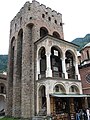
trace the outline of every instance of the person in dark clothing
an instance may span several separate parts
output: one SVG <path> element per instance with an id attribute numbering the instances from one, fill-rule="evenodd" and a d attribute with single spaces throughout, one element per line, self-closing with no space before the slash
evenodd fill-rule
<path id="1" fill-rule="evenodd" d="M 85 109 L 83 109 L 84 116 L 84 120 L 88 120 L 87 115 L 87 113 Z"/>
<path id="2" fill-rule="evenodd" d="M 76 120 L 80 120 L 80 116 L 79 111 L 76 111 Z"/>

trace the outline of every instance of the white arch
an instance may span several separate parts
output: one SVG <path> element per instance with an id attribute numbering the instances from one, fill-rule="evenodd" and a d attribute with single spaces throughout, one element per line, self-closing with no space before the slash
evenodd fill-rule
<path id="1" fill-rule="evenodd" d="M 78 85 L 75 83 L 73 83 L 69 85 L 69 92 L 70 94 L 70 89 L 73 85 L 76 91 L 75 93 L 73 91 L 73 94 L 77 94 L 77 93 L 80 94 L 80 90 Z"/>
<path id="2" fill-rule="evenodd" d="M 66 89 L 64 84 L 61 82 L 58 83 L 57 81 L 54 85 L 53 90 L 55 92 L 54 88 L 55 90 L 55 86 L 59 85 L 60 86 L 63 88 L 63 93 L 66 93 Z"/>

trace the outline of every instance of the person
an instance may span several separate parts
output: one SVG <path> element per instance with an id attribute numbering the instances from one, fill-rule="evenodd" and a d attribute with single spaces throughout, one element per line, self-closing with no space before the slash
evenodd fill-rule
<path id="1" fill-rule="evenodd" d="M 76 120 L 80 120 L 80 116 L 79 111 L 76 111 Z"/>
<path id="2" fill-rule="evenodd" d="M 84 120 L 89 120 L 87 118 L 87 114 L 86 109 L 83 109 L 84 115 Z"/>
<path id="3" fill-rule="evenodd" d="M 89 120 L 89 109 L 87 107 L 86 111 L 88 120 Z"/>

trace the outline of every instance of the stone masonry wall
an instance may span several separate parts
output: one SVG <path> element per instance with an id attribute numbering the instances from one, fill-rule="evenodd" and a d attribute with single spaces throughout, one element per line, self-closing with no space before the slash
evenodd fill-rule
<path id="1" fill-rule="evenodd" d="M 29 118 L 35 115 L 35 101 L 36 103 L 35 94 L 35 73 L 36 75 L 35 71 L 34 66 L 35 68 L 34 57 L 34 42 L 40 39 L 40 29 L 41 27 L 45 27 L 50 35 L 53 35 L 53 32 L 57 32 L 60 34 L 60 38 L 63 39 L 64 39 L 63 32 L 62 19 L 62 15 L 53 10 L 52 10 L 44 5 L 40 5 L 37 1 L 33 0 L 32 3 L 28 2 L 25 3 L 25 4 L 10 23 L 10 32 L 9 51 L 8 72 L 8 85 L 7 104 L 8 108 L 7 109 L 7 115 L 10 116 L 18 117 Z M 11 45 L 14 37 L 14 41 L 16 41 L 14 45 L 14 55 L 12 55 L 13 48 Z M 19 39 L 18 38 L 21 31 L 22 31 L 23 37 L 22 39 Z M 18 48 L 19 41 L 20 41 L 22 40 L 22 43 L 20 43 L 22 46 L 23 47 L 19 46 Z M 19 49 L 23 49 L 20 51 L 22 52 L 21 54 Z M 19 58 L 21 62 L 20 64 L 19 62 Z M 19 57 L 21 56 L 22 58 Z M 13 64 L 11 63 L 14 62 Z"/>

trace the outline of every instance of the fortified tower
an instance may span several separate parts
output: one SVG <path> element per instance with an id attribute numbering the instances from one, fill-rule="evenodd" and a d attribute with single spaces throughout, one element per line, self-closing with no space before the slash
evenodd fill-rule
<path id="1" fill-rule="evenodd" d="M 28 2 L 25 3 L 25 4 L 17 14 L 11 22 L 10 27 L 10 37 L 9 46 L 8 69 L 8 75 L 7 108 L 7 115 L 10 116 L 24 118 L 32 118 L 33 116 L 40 115 L 45 115 L 45 116 L 49 115 L 53 113 L 58 114 L 59 112 L 61 118 L 68 120 L 68 117 L 72 116 L 75 112 L 77 106 L 77 110 L 78 109 L 82 106 L 81 102 L 81 97 L 85 97 L 83 96 L 78 96 L 83 93 L 82 92 L 82 87 L 80 79 L 80 77 L 78 69 L 78 65 L 77 50 L 78 46 L 69 42 L 64 40 L 63 32 L 62 15 L 53 10 L 52 10 L 44 5 L 40 5 L 37 1 L 33 0 L 32 3 Z M 80 99 L 76 99 L 75 97 L 80 97 Z M 63 110 L 63 117 L 61 114 Z"/>
<path id="2" fill-rule="evenodd" d="M 60 14 L 48 7 L 46 9 L 46 6 L 42 4 L 40 6 L 40 3 L 34 0 L 31 2 L 33 3 L 27 2 L 25 4 L 17 14 L 11 22 L 10 27 L 10 32 L 9 51 L 9 55 L 8 74 L 8 86 L 7 105 L 7 115 L 17 117 L 30 117 L 34 115 L 35 113 L 35 68 L 34 49 L 34 42 L 48 34 L 55 36 L 56 36 L 63 39 L 63 32 L 62 19 L 62 15 Z"/>

